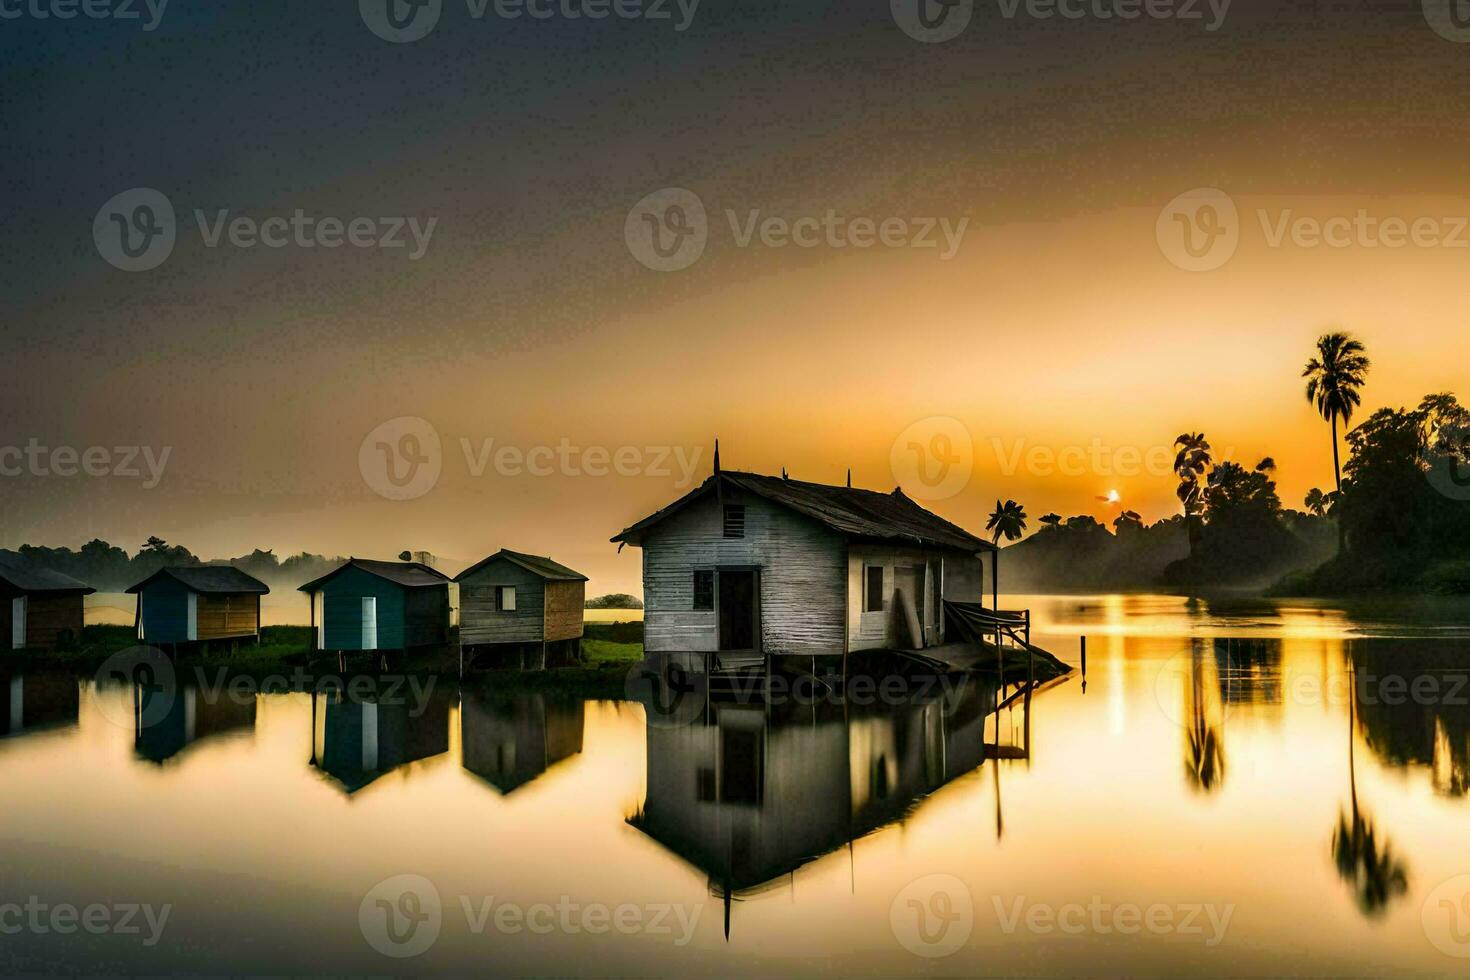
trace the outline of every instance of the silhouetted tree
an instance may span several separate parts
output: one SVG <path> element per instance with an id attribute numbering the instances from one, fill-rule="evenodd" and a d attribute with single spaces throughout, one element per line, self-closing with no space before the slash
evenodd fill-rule
<path id="1" fill-rule="evenodd" d="M 990 516 L 985 530 L 993 532 L 993 543 L 998 545 L 1002 537 L 1009 541 L 1014 541 L 1021 538 L 1026 528 L 1027 517 L 1022 506 L 1013 500 L 1007 500 L 1003 503 L 997 499 L 996 509 Z"/>
<path id="2" fill-rule="evenodd" d="M 1339 451 L 1338 424 L 1339 420 L 1346 426 L 1361 401 L 1359 390 L 1363 387 L 1371 362 L 1366 356 L 1364 345 L 1346 333 L 1333 332 L 1321 336 L 1317 342 L 1317 355 L 1307 362 L 1302 376 L 1307 379 L 1306 398 L 1331 425 L 1336 487 L 1340 491 L 1342 487 L 1342 470 Z"/>

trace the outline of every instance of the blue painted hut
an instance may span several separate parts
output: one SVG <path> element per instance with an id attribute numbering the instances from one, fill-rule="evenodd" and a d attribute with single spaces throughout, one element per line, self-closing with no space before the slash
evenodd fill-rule
<path id="1" fill-rule="evenodd" d="M 318 650 L 354 651 L 397 650 L 448 643 L 450 622 L 449 577 L 424 564 L 351 558 L 331 572 L 299 587 L 311 597 L 311 620 Z"/>
<path id="2" fill-rule="evenodd" d="M 269 587 L 259 580 L 230 565 L 166 566 L 126 591 L 138 596 L 136 615 L 139 640 L 154 644 L 253 639 L 258 642 L 260 633 L 260 597 L 269 593 Z"/>

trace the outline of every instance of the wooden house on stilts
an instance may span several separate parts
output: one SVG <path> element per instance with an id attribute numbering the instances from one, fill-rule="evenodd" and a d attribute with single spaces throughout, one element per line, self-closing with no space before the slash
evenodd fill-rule
<path id="1" fill-rule="evenodd" d="M 84 583 L 65 575 L 37 565 L 20 555 L 10 552 L 0 552 L 0 641 L 7 649 L 49 650 L 67 646 L 80 640 L 84 619 L 84 596 L 96 591 Z"/>
<path id="2" fill-rule="evenodd" d="M 713 653 L 735 662 L 741 654 L 823 656 L 872 649 L 916 650 L 946 643 L 946 603 L 980 604 L 986 588 L 985 558 L 997 561 L 997 547 L 928 511 L 897 489 L 887 493 L 720 469 L 717 448 L 714 474 L 692 492 L 611 538 L 643 549 L 645 649 L 651 653 Z"/>
<path id="3" fill-rule="evenodd" d="M 166 566 L 127 590 L 137 596 L 136 620 L 139 640 L 152 645 L 218 641 L 260 640 L 260 598 L 270 590 L 263 582 L 232 566 L 225 565 Z"/>
<path id="4" fill-rule="evenodd" d="M 316 649 L 343 652 L 368 651 L 396 651 L 448 643 L 450 623 L 449 578 L 426 564 L 351 558 L 329 573 L 298 588 L 311 598 L 311 622 Z"/>
<path id="5" fill-rule="evenodd" d="M 514 655 L 522 666 L 564 665 L 580 661 L 580 644 L 583 633 L 586 576 L 551 559 L 502 549 L 462 572 L 454 579 L 460 586 L 460 642 L 465 649 L 481 648 Z"/>

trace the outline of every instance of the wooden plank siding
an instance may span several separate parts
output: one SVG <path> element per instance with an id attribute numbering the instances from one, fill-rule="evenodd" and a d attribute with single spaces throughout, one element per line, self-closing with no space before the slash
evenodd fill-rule
<path id="1" fill-rule="evenodd" d="M 934 646 L 944 642 L 942 598 L 978 601 L 983 583 L 983 559 L 951 550 L 894 547 L 887 545 L 853 544 L 849 550 L 847 577 L 849 650 L 908 647 L 907 629 L 901 623 L 902 612 L 896 605 L 898 570 L 904 568 L 923 569 L 922 604 L 913 598 L 923 624 L 924 646 Z M 883 571 L 883 610 L 868 611 L 866 598 L 867 568 L 880 567 Z"/>
<path id="2" fill-rule="evenodd" d="M 138 601 L 141 605 L 141 639 L 148 643 L 177 643 L 188 642 L 188 588 L 178 580 L 164 576 L 153 580 L 138 593 Z"/>
<path id="3" fill-rule="evenodd" d="M 845 639 L 847 548 L 845 538 L 821 524 L 753 494 L 730 491 L 721 500 L 712 495 L 694 503 L 649 529 L 642 542 L 643 560 L 645 649 L 651 652 L 706 652 L 718 650 L 717 612 L 693 610 L 693 571 L 705 569 L 759 567 L 760 627 L 762 650 L 772 654 L 841 654 Z M 745 505 L 744 537 L 724 538 L 722 504 Z"/>
<path id="4" fill-rule="evenodd" d="M 84 617 L 84 601 L 81 595 L 53 595 L 38 594 L 27 597 L 27 627 L 26 644 L 29 649 L 54 650 L 64 638 L 73 644 L 81 639 Z"/>
<path id="5" fill-rule="evenodd" d="M 200 594 L 197 600 L 197 639 L 201 641 L 251 637 L 256 635 L 260 596 L 256 594 Z"/>
<path id="6" fill-rule="evenodd" d="M 508 560 L 499 560 L 490 563 L 460 582 L 460 640 L 465 645 L 538 642 L 548 638 L 545 632 L 545 586 L 549 584 L 539 576 Z M 512 610 L 496 610 L 496 589 L 501 586 L 514 586 L 516 607 Z"/>
<path id="7" fill-rule="evenodd" d="M 447 643 L 450 613 L 448 589 L 448 582 L 442 586 L 408 589 L 405 594 L 405 615 L 403 645 L 407 647 L 434 646 Z"/>
<path id="8" fill-rule="evenodd" d="M 583 634 L 585 599 L 585 582 L 578 581 L 545 581 L 545 639 L 550 642 L 580 638 Z"/>

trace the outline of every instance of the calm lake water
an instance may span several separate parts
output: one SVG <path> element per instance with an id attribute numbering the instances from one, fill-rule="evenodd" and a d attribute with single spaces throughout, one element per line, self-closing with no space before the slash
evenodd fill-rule
<path id="1" fill-rule="evenodd" d="M 0 971 L 708 975 L 1176 974 L 1463 974 L 1470 957 L 1470 608 L 1439 604 L 1363 606 L 1259 601 L 1209 603 L 1141 596 L 1003 598 L 1035 611 L 1038 642 L 1073 663 L 1086 633 L 1089 669 L 1024 701 L 994 709 L 997 692 L 977 683 L 906 703 L 786 703 L 766 708 L 563 699 L 438 687 L 327 695 L 211 691 L 211 685 L 95 683 L 35 675 L 9 679 L 8 737 L 1 739 Z"/>

